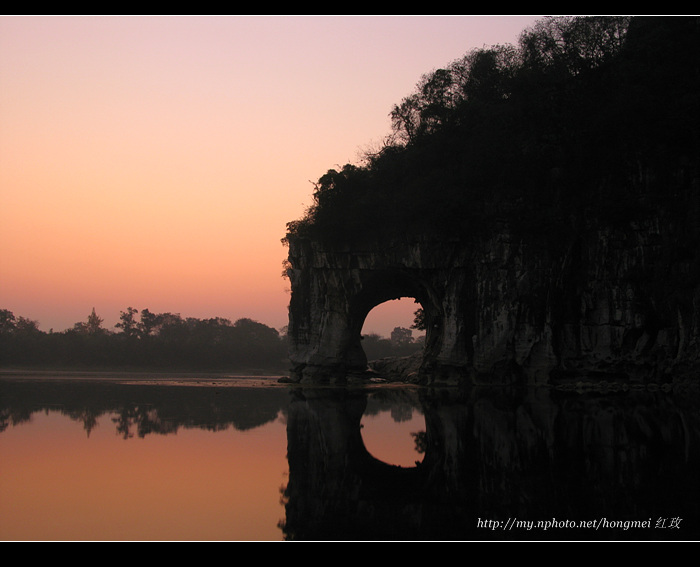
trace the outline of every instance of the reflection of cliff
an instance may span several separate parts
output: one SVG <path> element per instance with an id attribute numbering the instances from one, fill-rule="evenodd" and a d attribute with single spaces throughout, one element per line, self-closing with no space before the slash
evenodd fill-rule
<path id="1" fill-rule="evenodd" d="M 149 385 L 131 385 L 110 381 L 90 380 L 19 380 L 1 379 L 0 384 L 0 433 L 10 425 L 30 420 L 32 413 L 51 410 L 59 411 L 82 423 L 88 433 L 102 414 L 117 414 L 114 419 L 117 430 L 125 437 L 175 433 L 181 428 L 195 428 L 218 430 L 233 427 L 239 430 L 252 429 L 274 420 L 287 403 L 288 394 L 283 390 L 264 390 L 257 388 L 246 388 Z"/>
<path id="2" fill-rule="evenodd" d="M 644 391 L 605 396 L 539 389 L 521 393 L 482 389 L 464 395 L 454 391 L 421 391 L 421 403 L 426 422 L 426 451 L 422 463 L 410 468 L 391 467 L 370 457 L 363 445 L 359 423 L 367 402 L 366 394 L 355 390 L 304 389 L 298 391 L 288 411 L 288 444 L 289 476 L 285 532 L 288 539 L 311 540 L 480 539 L 697 539 L 700 535 L 700 488 L 697 477 L 700 463 L 700 415 L 696 398 Z M 618 521 L 651 519 L 652 527 L 631 531 L 572 529 L 526 531 L 523 526 L 506 532 L 478 527 L 479 520 L 503 521 L 591 520 L 603 518 Z M 657 519 L 681 518 L 679 530 L 653 528 Z"/>
<path id="3" fill-rule="evenodd" d="M 396 523 L 395 515 L 399 513 L 403 520 L 398 533 L 409 539 L 418 535 L 421 526 L 420 501 L 415 499 L 425 481 L 422 467 L 403 468 L 385 464 L 371 456 L 364 447 L 360 424 L 367 402 L 366 394 L 352 390 L 305 390 L 296 396 L 290 405 L 288 416 L 288 456 L 290 475 L 287 491 L 288 503 L 287 507 L 286 532 L 290 539 L 366 539 L 366 530 L 382 525 L 392 531 Z"/>

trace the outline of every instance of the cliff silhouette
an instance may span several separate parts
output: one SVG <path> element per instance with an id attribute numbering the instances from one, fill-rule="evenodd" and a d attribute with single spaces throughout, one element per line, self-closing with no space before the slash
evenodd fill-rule
<path id="1" fill-rule="evenodd" d="M 359 333 L 368 311 L 381 302 L 400 297 L 414 297 L 425 317 L 427 335 L 420 373 L 428 378 L 549 381 L 555 378 L 599 375 L 624 380 L 664 380 L 697 370 L 700 333 L 700 264 L 697 252 L 700 232 L 700 191 L 698 160 L 700 18 L 692 17 L 548 17 L 523 32 L 518 44 L 481 48 L 421 78 L 414 91 L 391 109 L 392 131 L 381 148 L 366 154 L 362 162 L 327 171 L 314 186 L 313 203 L 302 218 L 289 223 L 284 241 L 289 244 L 288 271 L 292 286 L 290 325 L 292 372 L 297 378 L 365 372 L 367 365 Z"/>

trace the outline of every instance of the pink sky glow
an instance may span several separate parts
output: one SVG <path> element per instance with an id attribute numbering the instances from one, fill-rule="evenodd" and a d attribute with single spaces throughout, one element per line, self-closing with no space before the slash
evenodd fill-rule
<path id="1" fill-rule="evenodd" d="M 304 16 L 36 17 L 0 16 L 0 308 L 40 322 L 40 329 L 61 331 L 87 319 L 93 307 L 111 330 L 126 307 L 198 317 L 251 318 L 278 329 L 286 325 L 290 283 L 281 276 L 286 250 L 281 242 L 287 222 L 299 218 L 310 203 L 314 182 L 329 169 L 358 161 L 358 155 L 390 133 L 390 108 L 411 93 L 422 75 L 451 62 L 475 48 L 512 42 L 541 16 Z M 392 306 L 368 320 L 364 330 L 387 336 L 395 326 L 409 326 L 415 306 L 411 301 L 408 310 Z"/>

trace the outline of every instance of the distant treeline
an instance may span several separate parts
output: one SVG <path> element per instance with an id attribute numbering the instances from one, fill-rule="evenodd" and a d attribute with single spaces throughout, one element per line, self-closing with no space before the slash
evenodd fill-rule
<path id="1" fill-rule="evenodd" d="M 275 329 L 245 317 L 233 322 L 223 318 L 199 319 L 171 313 L 153 313 L 146 309 L 140 311 L 130 307 L 122 312 L 114 332 L 102 326 L 103 320 L 93 309 L 86 321 L 77 323 L 71 328 L 61 332 L 43 332 L 38 327 L 38 322 L 14 314 L 7 310 L 0 310 L 0 363 L 4 366 L 26 366 L 56 368 L 139 368 L 195 370 L 280 370 L 286 367 L 286 339 Z"/>
<path id="2" fill-rule="evenodd" d="M 39 322 L 17 315 L 8 310 L 0 308 L 0 367 L 12 367 L 88 369 L 158 370 L 254 372 L 262 371 L 283 372 L 287 370 L 287 337 L 285 333 L 248 318 L 241 318 L 234 322 L 224 318 L 199 319 L 171 313 L 154 313 L 146 309 L 140 311 L 131 307 L 120 313 L 120 319 L 113 331 L 103 327 L 103 320 L 93 309 L 86 321 L 75 323 L 72 328 L 59 332 L 46 332 L 39 330 Z M 374 334 L 366 336 L 363 344 L 369 359 L 410 354 L 422 345 L 414 340 L 409 329 L 396 328 L 389 340 Z"/>
<path id="3" fill-rule="evenodd" d="M 412 336 L 411 330 L 401 327 L 395 327 L 388 339 L 378 334 L 372 333 L 362 336 L 362 347 L 369 361 L 389 357 L 401 357 L 410 355 L 424 348 L 425 335 L 421 335 L 417 339 Z M 422 330 L 415 323 L 411 328 Z"/>

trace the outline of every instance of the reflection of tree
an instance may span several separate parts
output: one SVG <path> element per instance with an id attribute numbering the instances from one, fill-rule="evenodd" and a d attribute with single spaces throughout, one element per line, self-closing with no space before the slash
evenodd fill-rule
<path id="1" fill-rule="evenodd" d="M 75 411 L 71 411 L 69 415 L 71 419 L 82 422 L 83 428 L 89 436 L 92 431 L 98 424 L 98 420 L 101 414 L 99 412 L 95 412 L 92 408 L 82 408 L 81 410 Z"/>
<path id="2" fill-rule="evenodd" d="M 420 454 L 424 454 L 426 449 L 427 439 L 425 431 L 416 432 L 410 434 L 414 439 L 416 449 L 416 452 Z"/>
<path id="3" fill-rule="evenodd" d="M 398 423 L 412 420 L 414 408 L 412 406 L 405 404 L 398 404 L 391 407 L 391 416 L 394 421 Z"/>
<path id="4" fill-rule="evenodd" d="M 125 439 L 155 434 L 160 435 L 174 434 L 182 428 L 197 428 L 215 431 L 228 429 L 247 430 L 255 428 L 277 419 L 287 402 L 287 390 L 280 388 L 265 389 L 259 388 L 203 386 L 132 385 L 109 381 L 65 380 L 55 378 L 47 380 L 18 380 L 0 379 L 0 432 L 11 426 L 30 421 L 33 414 L 40 411 L 59 411 L 81 424 L 88 434 L 96 427 L 101 416 L 109 416 L 118 434 Z"/>
<path id="5" fill-rule="evenodd" d="M 364 415 L 376 415 L 382 412 L 389 412 L 392 417 L 395 421 L 403 421 L 410 420 L 414 411 L 422 412 L 422 408 L 417 390 L 407 388 L 389 389 L 378 388 L 377 390 L 373 391 L 368 395 Z"/>
<path id="6" fill-rule="evenodd" d="M 4 407 L 0 410 L 0 432 L 4 431 L 11 426 L 16 426 L 31 421 L 32 411 L 30 408 Z"/>

